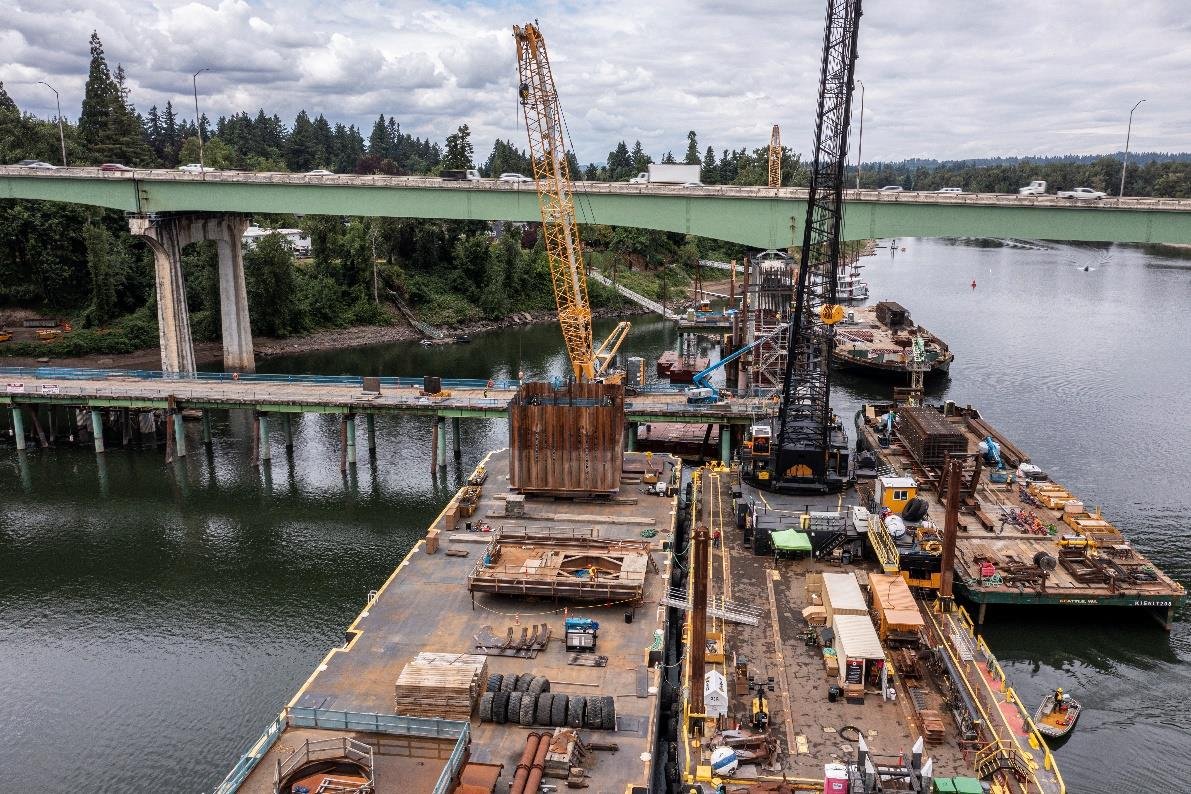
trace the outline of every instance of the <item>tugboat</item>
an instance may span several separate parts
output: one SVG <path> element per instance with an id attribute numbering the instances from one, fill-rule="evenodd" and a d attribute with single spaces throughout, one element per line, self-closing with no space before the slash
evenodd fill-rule
<path id="1" fill-rule="evenodd" d="M 1066 738 L 1074 728 L 1081 711 L 1081 705 L 1060 687 L 1047 694 L 1035 712 L 1034 719 L 1040 733 L 1049 739 L 1057 740 Z"/>

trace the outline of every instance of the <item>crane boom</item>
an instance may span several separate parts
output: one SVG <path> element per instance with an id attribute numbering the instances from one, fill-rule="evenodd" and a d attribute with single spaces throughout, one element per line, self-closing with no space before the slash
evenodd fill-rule
<path id="1" fill-rule="evenodd" d="M 861 0 L 828 0 L 812 169 L 782 399 L 779 410 L 777 440 L 773 453 L 771 486 L 779 488 L 836 490 L 848 481 L 846 436 L 830 408 L 830 373 L 834 340 L 834 324 L 844 315 L 836 297 L 840 257 L 843 211 L 843 184 L 861 5 Z"/>
<path id="2" fill-rule="evenodd" d="M 768 187 L 776 188 L 781 186 L 782 149 L 779 125 L 773 124 L 768 152 Z"/>
<path id="3" fill-rule="evenodd" d="M 544 39 L 536 24 L 528 23 L 523 26 L 514 26 L 520 82 L 519 93 L 527 130 L 533 175 L 538 195 L 544 237 L 560 325 L 575 377 L 582 381 L 591 381 L 605 374 L 628 330 L 628 323 L 621 323 L 597 350 L 593 345 L 592 320 L 582 248 L 574 205 L 573 186 L 566 155 L 567 149 L 562 113 Z"/>

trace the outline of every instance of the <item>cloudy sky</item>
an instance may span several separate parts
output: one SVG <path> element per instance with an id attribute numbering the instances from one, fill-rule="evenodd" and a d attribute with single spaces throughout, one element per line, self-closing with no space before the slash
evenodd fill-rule
<path id="1" fill-rule="evenodd" d="M 786 144 L 805 152 L 811 143 L 824 10 L 824 0 L 608 0 L 580 3 L 271 0 L 186 2 L 129 0 L 8 0 L 0 27 L 0 79 L 21 108 L 47 118 L 54 114 L 53 95 L 37 82 L 48 79 L 62 94 L 64 115 L 77 117 L 88 66 L 88 35 L 98 29 L 111 64 L 123 63 L 138 110 L 169 101 L 192 114 L 191 73 L 204 66 L 213 71 L 199 76 L 200 106 L 210 117 L 260 106 L 290 122 L 300 107 L 368 130 L 378 113 L 395 114 L 406 131 L 441 140 L 460 123 L 470 123 L 481 160 L 497 136 L 524 143 L 515 96 L 517 83 L 511 25 L 538 18 L 545 33 L 565 113 L 581 161 L 602 160 L 616 141 L 639 139 L 656 158 L 669 149 L 682 156 L 687 130 L 697 130 L 701 147 L 765 146 L 771 124 L 780 123 Z M 1186 99 L 1191 70 L 1191 18 L 1179 0 L 865 0 L 857 77 L 866 85 L 863 148 L 864 160 L 1106 152 L 1123 149 L 1127 113 L 1137 99 L 1148 99 L 1135 115 L 1132 150 L 1191 151 L 1191 104 Z"/>

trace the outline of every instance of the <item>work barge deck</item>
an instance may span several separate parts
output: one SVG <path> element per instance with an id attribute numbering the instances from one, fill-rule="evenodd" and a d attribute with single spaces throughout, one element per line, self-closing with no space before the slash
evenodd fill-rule
<path id="1" fill-rule="evenodd" d="M 534 775 L 565 788 L 568 776 L 602 793 L 650 791 L 659 708 L 660 661 L 668 611 L 660 603 L 668 588 L 671 538 L 677 513 L 676 497 L 642 493 L 646 472 L 678 483 L 682 463 L 665 455 L 625 454 L 619 495 L 612 498 L 557 498 L 516 494 L 509 489 L 509 451 L 491 452 L 385 582 L 346 631 L 344 644 L 331 650 L 218 789 L 218 793 L 273 794 L 304 784 L 313 792 L 328 778 L 349 781 L 335 791 L 401 792 L 510 791 L 537 791 Z M 565 617 L 597 621 L 599 630 L 574 640 L 587 648 L 572 648 Z M 592 705 L 575 711 L 575 697 Z"/>
<path id="2" fill-rule="evenodd" d="M 1033 465 L 1029 455 L 984 419 L 976 408 L 948 405 L 900 408 L 890 404 L 864 406 L 856 418 L 859 447 L 876 453 L 879 471 L 912 479 L 917 494 L 929 504 L 926 523 L 941 531 L 946 516 L 943 469 L 949 457 L 962 461 L 963 468 L 954 571 L 956 592 L 973 605 L 977 625 L 983 624 L 989 605 L 1047 605 L 1059 607 L 1114 606 L 1139 608 L 1153 615 L 1168 632 L 1179 604 L 1185 599 L 1186 591 L 1136 548 L 1103 514 Z M 873 514 L 870 540 L 887 569 L 897 570 L 899 551 Z M 1004 468 L 987 463 L 979 446 L 989 438 L 998 446 Z M 889 410 L 897 417 L 891 434 L 886 430 Z M 871 494 L 871 486 L 857 486 Z M 867 506 L 875 507 L 870 495 Z"/>
<path id="3" fill-rule="evenodd" d="M 1000 665 L 962 608 L 943 609 L 938 601 L 916 601 L 899 576 L 885 576 L 869 561 L 839 553 L 848 547 L 828 544 L 851 512 L 843 497 L 778 495 L 758 491 L 740 480 L 739 470 L 710 466 L 695 470 L 692 478 L 689 603 L 699 602 L 695 572 L 705 565 L 708 610 L 702 619 L 695 609 L 686 612 L 682 689 L 688 694 L 681 713 L 678 762 L 685 782 L 709 793 L 722 783 L 733 794 L 787 793 L 796 791 L 883 792 L 981 791 L 981 781 L 1006 794 L 1063 794 L 1066 790 L 1056 762 Z M 832 531 L 809 533 L 804 552 L 782 551 L 772 539 L 776 531 L 805 529 L 808 509 L 812 528 L 828 521 Z M 870 648 L 861 654 L 842 636 L 845 623 L 872 635 Z M 894 602 L 883 594 L 893 583 L 903 587 L 904 599 Z M 755 723 L 759 692 L 767 724 Z M 837 536 L 856 543 L 857 533 L 843 530 Z M 868 658 L 853 677 L 854 656 Z M 691 651 L 705 647 L 702 659 Z"/>

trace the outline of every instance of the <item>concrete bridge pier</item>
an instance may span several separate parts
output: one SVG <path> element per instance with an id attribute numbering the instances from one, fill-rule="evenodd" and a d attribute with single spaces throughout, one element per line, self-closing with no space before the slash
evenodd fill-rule
<path id="1" fill-rule="evenodd" d="M 453 453 L 455 461 L 460 461 L 462 456 L 461 439 L 461 419 L 454 416 L 451 420 L 451 430 L 453 442 Z"/>
<path id="2" fill-rule="evenodd" d="M 102 454 L 105 450 L 104 443 L 104 432 L 102 416 L 101 412 L 97 409 L 91 409 L 90 414 L 95 451 Z"/>
<path id="3" fill-rule="evenodd" d="M 721 463 L 727 464 L 731 457 L 731 426 L 726 424 L 720 426 L 721 445 L 720 458 Z"/>
<path id="4" fill-rule="evenodd" d="M 638 424 L 635 422 L 631 422 L 627 424 L 625 447 L 625 451 L 630 452 L 636 451 L 637 438 L 638 432 Z"/>
<path id="5" fill-rule="evenodd" d="M 267 413 L 261 412 L 257 415 L 260 450 L 260 457 L 261 461 L 266 463 L 271 460 L 271 453 Z"/>
<path id="6" fill-rule="evenodd" d="M 163 372 L 170 374 L 191 374 L 195 372 L 194 351 L 180 253 L 190 243 L 213 239 L 217 244 L 225 370 L 248 372 L 256 371 L 247 303 L 241 247 L 242 235 L 248 224 L 246 216 L 230 214 L 206 215 L 184 215 L 134 216 L 129 219 L 130 234 L 143 238 L 154 253 L 159 331 Z"/>
<path id="7" fill-rule="evenodd" d="M 26 445 L 25 432 L 23 415 L 21 406 L 13 405 L 11 410 L 13 422 L 13 430 L 15 443 L 18 450 L 26 450 Z"/>

